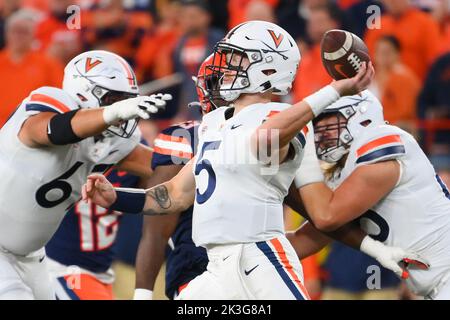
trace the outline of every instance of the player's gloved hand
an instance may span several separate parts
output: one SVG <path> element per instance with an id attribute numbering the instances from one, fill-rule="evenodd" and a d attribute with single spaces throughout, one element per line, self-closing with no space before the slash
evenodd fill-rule
<path id="1" fill-rule="evenodd" d="M 86 201 L 91 200 L 95 204 L 100 206 L 104 208 L 108 208 L 116 201 L 117 195 L 115 190 L 113 186 L 106 178 L 106 177 L 100 174 L 92 174 L 87 177 L 87 181 L 82 187 L 82 200 Z"/>
<path id="2" fill-rule="evenodd" d="M 160 110 L 165 108 L 166 102 L 172 99 L 171 94 L 165 94 L 160 93 L 147 96 L 140 96 L 120 101 L 108 106 L 104 107 L 103 118 L 106 124 L 115 124 L 122 120 L 127 120 L 136 118 L 149 119 L 151 114 L 156 113 Z"/>
<path id="3" fill-rule="evenodd" d="M 431 265 L 424 259 L 417 254 L 405 251 L 401 248 L 387 246 L 380 242 L 373 239 L 369 236 L 366 236 L 361 243 L 360 250 L 365 253 L 374 258 L 384 267 L 392 271 L 405 280 L 410 276 L 407 268 L 411 266 L 415 266 L 426 271 Z M 399 265 L 402 264 L 403 268 Z"/>

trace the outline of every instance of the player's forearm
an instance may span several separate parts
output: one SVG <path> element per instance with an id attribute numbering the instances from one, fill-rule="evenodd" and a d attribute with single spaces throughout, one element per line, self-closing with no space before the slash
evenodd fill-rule
<path id="1" fill-rule="evenodd" d="M 359 226 L 353 223 L 349 223 L 334 231 L 326 232 L 319 231 L 314 225 L 314 223 L 307 211 L 299 194 L 304 186 L 298 190 L 294 184 L 292 184 L 290 188 L 288 196 L 285 199 L 285 203 L 310 222 L 306 225 L 302 226 L 302 230 L 298 229 L 299 236 L 306 237 L 303 235 L 316 235 L 320 240 L 320 234 L 323 235 L 323 239 L 331 240 L 330 238 L 343 243 L 355 249 L 359 250 L 362 241 L 366 235 L 359 227 Z M 301 246 L 306 245 L 306 241 L 305 244 L 301 243 L 299 245 Z M 312 248 L 308 243 L 307 248 Z M 291 238 L 295 236 L 290 233 Z M 316 249 L 320 251 L 320 247 Z M 324 204 L 320 205 L 324 207 Z"/>
<path id="2" fill-rule="evenodd" d="M 354 249 L 359 250 L 361 246 L 363 240 L 367 234 L 357 225 L 353 223 L 349 223 L 345 225 L 334 231 L 328 232 L 326 234 L 333 239 L 342 243 Z"/>
<path id="3" fill-rule="evenodd" d="M 279 149 L 285 147 L 307 124 L 310 121 L 321 113 L 325 108 L 339 99 L 342 91 L 340 86 L 333 83 L 332 85 L 328 85 L 307 97 L 302 101 L 295 104 L 290 108 L 281 112 L 265 121 L 255 132 L 252 143 L 258 147 L 256 150 L 258 150 L 260 145 L 265 145 L 270 146 L 270 150 L 274 150 L 274 143 L 277 143 Z M 277 138 L 276 142 L 272 140 Z"/>
<path id="4" fill-rule="evenodd" d="M 322 232 L 317 230 L 311 223 L 307 222 L 294 232 L 287 233 L 287 237 L 290 241 L 300 259 L 303 259 L 318 252 L 331 242 L 333 240 L 338 241 L 348 246 L 357 250 L 360 250 L 362 241 L 368 235 L 356 225 L 352 224 L 348 224 L 332 232 Z"/>
<path id="5" fill-rule="evenodd" d="M 146 195 L 146 199 L 143 211 L 143 215 L 165 215 L 169 214 L 178 213 L 185 210 L 192 204 L 186 199 L 185 195 L 176 188 L 171 181 L 169 181 L 145 190 Z"/>
<path id="6" fill-rule="evenodd" d="M 85 138 L 98 135 L 105 131 L 110 125 L 106 124 L 103 118 L 103 107 L 98 109 L 84 109 L 78 110 L 74 116 L 71 121 L 72 129 L 76 136 L 80 138 Z"/>
<path id="7" fill-rule="evenodd" d="M 309 217 L 314 226 L 321 231 L 326 232 L 330 232 L 335 230 L 340 226 L 336 218 L 337 218 L 331 205 L 332 200 L 334 195 L 332 190 L 323 182 L 317 182 L 305 186 L 300 189 L 300 195 Z"/>
<path id="8" fill-rule="evenodd" d="M 301 227 L 294 232 L 288 232 L 286 235 L 289 240 L 294 248 L 299 258 L 299 259 L 303 259 L 320 251 L 324 247 L 329 244 L 332 240 L 323 233 L 319 231 L 309 222 L 305 222 Z"/>

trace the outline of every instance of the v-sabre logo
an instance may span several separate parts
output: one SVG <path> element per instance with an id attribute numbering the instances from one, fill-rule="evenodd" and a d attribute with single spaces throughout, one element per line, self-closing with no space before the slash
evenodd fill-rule
<path id="1" fill-rule="evenodd" d="M 282 33 L 281 33 L 277 36 L 273 30 L 267 30 L 271 36 L 273 40 L 276 47 L 277 48 L 278 48 L 282 41 L 284 37 Z"/>
<path id="2" fill-rule="evenodd" d="M 90 71 L 93 68 L 103 62 L 100 60 L 94 60 L 93 62 L 91 58 L 87 58 L 86 61 L 85 67 L 85 71 L 86 73 Z"/>

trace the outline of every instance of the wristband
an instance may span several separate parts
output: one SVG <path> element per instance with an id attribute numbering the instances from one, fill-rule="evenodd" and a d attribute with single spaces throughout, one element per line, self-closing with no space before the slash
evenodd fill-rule
<path id="1" fill-rule="evenodd" d="M 116 200 L 110 207 L 110 209 L 117 211 L 128 213 L 133 213 L 137 214 L 142 212 L 144 208 L 146 198 L 146 194 L 144 189 L 122 188 L 117 188 L 115 189 L 117 197 Z"/>
<path id="2" fill-rule="evenodd" d="M 152 300 L 153 292 L 152 290 L 144 289 L 140 288 L 136 288 L 134 292 L 133 300 Z"/>
<path id="3" fill-rule="evenodd" d="M 315 117 L 319 115 L 324 109 L 339 99 L 340 95 L 331 85 L 327 85 L 318 91 L 305 98 L 304 100 L 310 107 Z"/>

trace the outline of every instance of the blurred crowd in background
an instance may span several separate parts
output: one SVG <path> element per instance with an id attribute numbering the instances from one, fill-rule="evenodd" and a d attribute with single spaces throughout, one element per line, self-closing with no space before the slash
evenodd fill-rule
<path id="1" fill-rule="evenodd" d="M 61 86 L 64 65 L 79 52 L 94 49 L 108 50 L 123 56 L 135 69 L 143 94 L 159 91 L 172 93 L 174 97 L 164 112 L 152 121 L 142 121 L 141 128 L 150 146 L 158 131 L 176 122 L 200 118 L 200 110 L 187 108 L 188 103 L 197 99 L 192 76 L 196 75 L 200 64 L 212 51 L 215 43 L 223 37 L 229 29 L 246 20 L 264 20 L 276 23 L 286 29 L 298 42 L 302 58 L 291 95 L 283 98 L 285 102 L 298 101 L 329 83 L 331 79 L 321 64 L 320 43 L 323 34 L 328 30 L 337 28 L 352 31 L 366 42 L 376 69 L 376 77 L 370 89 L 382 100 L 386 120 L 401 127 L 414 135 L 430 158 L 443 180 L 450 186 L 450 0 L 177 0 L 0 0 L 0 127 L 21 101 L 33 90 L 41 86 Z M 388 298 L 409 297 L 407 292 L 398 290 L 399 282 L 390 272 L 382 270 L 381 290 L 367 290 L 368 266 L 376 265 L 375 261 L 349 248 L 334 243 L 329 250 L 304 261 L 306 285 L 314 298 Z M 126 244 L 117 244 L 124 260 L 133 266 L 136 245 L 125 234 Z M 287 228 L 296 228 L 300 222 L 295 214 L 286 213 Z M 128 229 L 139 228 L 139 223 L 131 222 Z M 118 279 L 117 287 L 126 285 Z M 140 232 L 132 232 L 136 239 Z M 379 11 L 382 18 L 375 17 Z"/>

